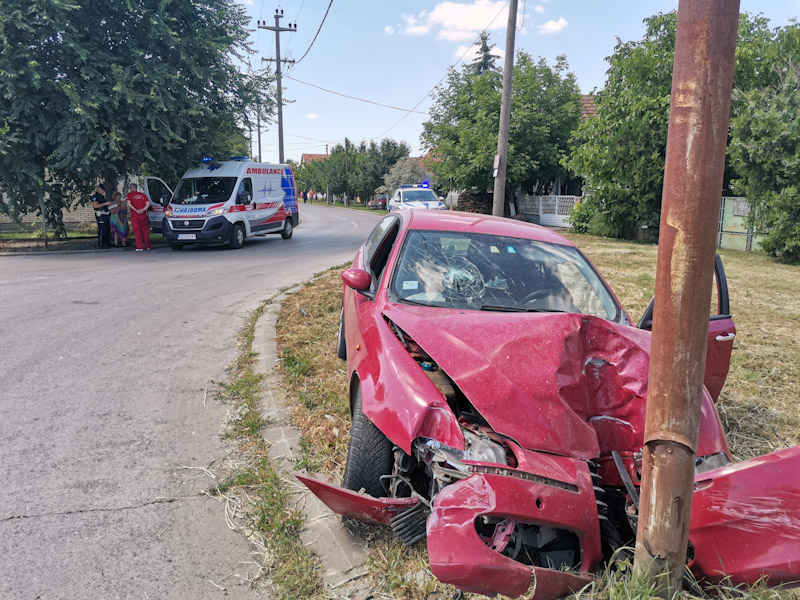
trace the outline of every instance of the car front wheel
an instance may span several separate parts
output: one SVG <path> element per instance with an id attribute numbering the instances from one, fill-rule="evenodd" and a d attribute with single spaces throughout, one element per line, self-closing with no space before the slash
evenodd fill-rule
<path id="1" fill-rule="evenodd" d="M 239 249 L 243 246 L 245 238 L 245 232 L 244 227 L 240 222 L 234 225 L 232 230 L 230 243 L 230 247 L 234 249 Z"/>
<path id="2" fill-rule="evenodd" d="M 387 493 L 381 482 L 381 477 L 392 474 L 394 463 L 393 444 L 364 414 L 362 410 L 362 397 L 360 385 L 356 391 L 348 450 L 343 484 L 345 488 L 357 491 L 364 489 L 366 493 L 374 497 L 385 497 Z"/>

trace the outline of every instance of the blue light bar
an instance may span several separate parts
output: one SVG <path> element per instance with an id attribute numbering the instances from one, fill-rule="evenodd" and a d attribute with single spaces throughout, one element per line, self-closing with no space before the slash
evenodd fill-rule
<path id="1" fill-rule="evenodd" d="M 245 161 L 249 160 L 249 157 L 247 156 L 231 156 L 229 160 L 234 161 Z"/>
<path id="2" fill-rule="evenodd" d="M 215 161 L 214 157 L 211 157 L 205 156 L 201 159 L 203 163 L 215 162 L 213 161 Z"/>

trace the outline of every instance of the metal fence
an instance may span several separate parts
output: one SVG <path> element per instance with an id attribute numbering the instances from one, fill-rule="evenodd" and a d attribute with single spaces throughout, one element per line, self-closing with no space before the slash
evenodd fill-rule
<path id="1" fill-rule="evenodd" d="M 747 227 L 747 219 L 750 209 L 750 204 L 746 198 L 738 197 L 723 197 L 721 200 L 718 232 L 717 247 L 745 251 L 756 251 L 760 250 L 759 240 L 760 236 Z"/>
<path id="2" fill-rule="evenodd" d="M 582 196 L 540 196 L 518 195 L 516 201 L 516 208 L 518 213 L 525 216 L 528 220 L 542 225 L 560 227 L 571 227 L 567 219 L 572 207 L 581 202 Z"/>

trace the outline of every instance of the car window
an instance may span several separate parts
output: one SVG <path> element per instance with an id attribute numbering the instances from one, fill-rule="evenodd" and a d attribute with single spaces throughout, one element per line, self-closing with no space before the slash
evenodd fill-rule
<path id="1" fill-rule="evenodd" d="M 241 181 L 237 195 L 238 196 L 246 193 L 248 198 L 248 202 L 253 199 L 253 193 L 252 182 L 250 178 L 246 178 Z"/>
<path id="2" fill-rule="evenodd" d="M 386 236 L 387 232 L 391 227 L 399 222 L 397 216 L 387 216 L 377 224 L 370 234 L 364 246 L 365 254 L 365 263 L 371 267 L 374 261 L 376 253 L 380 250 L 381 242 Z"/>
<path id="3" fill-rule="evenodd" d="M 488 310 L 574 312 L 619 321 L 622 311 L 605 285 L 589 263 L 578 250 L 572 247 L 531 240 L 484 234 L 412 230 L 406 237 L 390 288 L 394 299 L 433 306 L 479 310 Z"/>

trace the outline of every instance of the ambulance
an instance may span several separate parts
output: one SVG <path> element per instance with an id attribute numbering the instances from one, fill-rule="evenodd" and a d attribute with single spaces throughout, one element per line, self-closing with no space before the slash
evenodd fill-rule
<path id="1" fill-rule="evenodd" d="M 291 239 L 294 227 L 299 223 L 296 187 L 291 169 L 288 165 L 251 162 L 247 157 L 231 157 L 230 160 L 218 162 L 212 158 L 204 158 L 200 167 L 190 169 L 184 174 L 165 208 L 161 233 L 172 249 L 178 250 L 187 244 L 222 245 L 227 244 L 234 248 L 241 248 L 246 238 L 279 233 L 283 239 Z"/>

